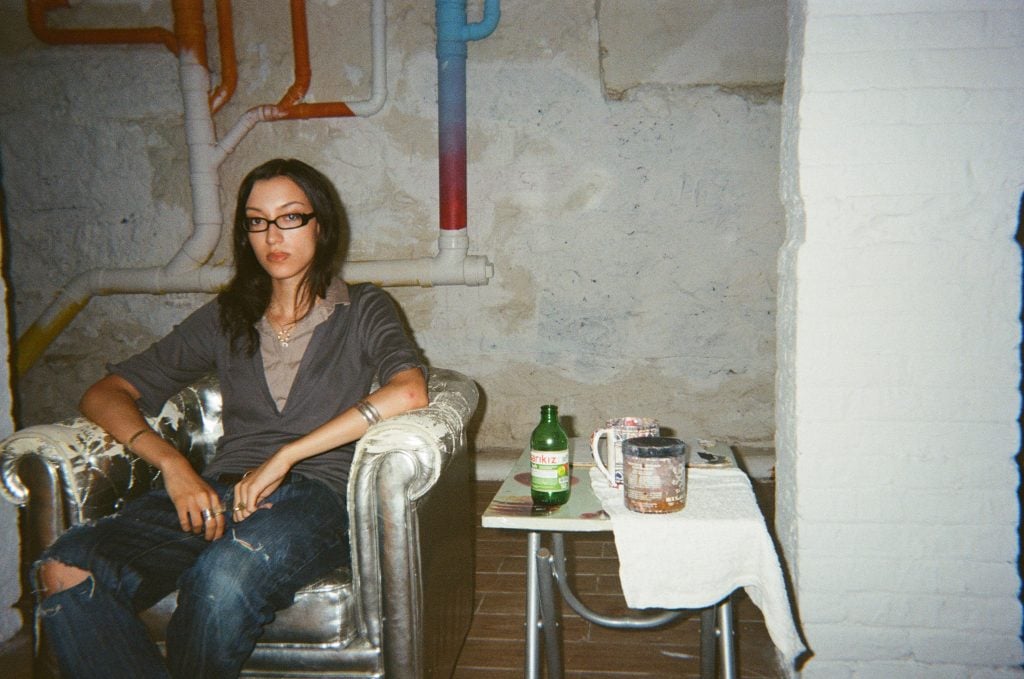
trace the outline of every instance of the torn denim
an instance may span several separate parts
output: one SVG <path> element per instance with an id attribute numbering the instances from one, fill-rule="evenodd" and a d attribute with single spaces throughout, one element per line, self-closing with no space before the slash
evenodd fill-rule
<path id="1" fill-rule="evenodd" d="M 274 618 L 274 612 L 291 604 L 296 590 L 342 565 L 349 552 L 345 498 L 317 480 L 294 478 L 266 499 L 273 505 L 236 524 L 228 514 L 224 537 L 212 542 L 181 530 L 177 514 L 165 490 L 156 490 L 128 504 L 118 514 L 67 531 L 41 557 L 40 564 L 52 559 L 90 572 L 86 581 L 41 600 L 36 615 L 66 677 L 236 677 L 265 626 Z M 167 631 L 167 665 L 136 615 L 177 588 L 178 604 Z M 211 482 L 225 506 L 231 506 L 233 487 Z"/>

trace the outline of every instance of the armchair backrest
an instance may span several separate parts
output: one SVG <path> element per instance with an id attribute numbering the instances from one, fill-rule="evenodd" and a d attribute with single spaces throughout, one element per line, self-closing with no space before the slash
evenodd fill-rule
<path id="1" fill-rule="evenodd" d="M 152 425 L 165 439 L 172 443 L 186 456 L 197 471 L 201 472 L 215 455 L 217 442 L 223 433 L 221 417 L 222 411 L 222 401 L 217 378 L 213 375 L 209 375 L 180 391 L 168 400 Z"/>
<path id="2" fill-rule="evenodd" d="M 218 379 L 212 374 L 183 389 L 168 400 L 158 416 L 149 423 L 167 440 L 173 443 L 189 460 L 193 467 L 200 473 L 216 454 L 217 441 L 223 434 L 222 417 L 222 402 Z M 468 402 L 468 396 L 459 392 L 462 381 L 450 379 L 452 372 L 442 369 L 430 369 L 428 387 L 429 403 L 434 404 L 441 402 L 447 404 Z M 375 380 L 370 390 L 375 390 L 378 386 Z M 462 427 L 455 427 L 458 432 Z M 473 401 L 475 408 L 475 394 Z"/>

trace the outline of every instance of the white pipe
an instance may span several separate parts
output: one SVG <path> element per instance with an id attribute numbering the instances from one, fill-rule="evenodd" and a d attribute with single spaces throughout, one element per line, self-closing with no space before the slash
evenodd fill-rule
<path id="1" fill-rule="evenodd" d="M 248 110 L 240 117 L 229 131 L 223 136 L 216 149 L 216 162 L 218 167 L 223 161 L 237 146 L 246 135 L 260 122 L 271 121 L 277 118 L 276 113 L 277 107 L 272 105 L 261 105 Z"/>
<path id="2" fill-rule="evenodd" d="M 168 266 L 124 269 L 94 269 L 80 274 L 70 281 L 36 321 L 37 325 L 47 326 L 65 309 L 88 301 L 92 296 L 118 293 L 125 294 L 135 293 L 164 294 L 172 292 L 214 293 L 228 283 L 233 271 L 231 267 L 209 265 L 175 273 Z M 376 261 L 350 261 L 343 264 L 343 277 L 348 283 L 373 282 L 386 287 L 402 286 L 465 285 L 485 285 L 493 275 L 493 266 L 485 256 L 469 255 L 466 229 L 441 233 L 438 253 L 433 257 Z"/>
<path id="3" fill-rule="evenodd" d="M 442 231 L 439 237 L 437 254 L 433 257 L 378 261 L 348 261 L 343 264 L 342 277 L 349 282 L 373 282 L 385 287 L 402 286 L 415 286 L 430 287 L 434 285 L 486 285 L 494 273 L 493 266 L 485 256 L 468 255 L 468 231 L 464 228 L 456 231 Z"/>
<path id="4" fill-rule="evenodd" d="M 218 150 L 215 131 L 208 99 L 210 84 L 209 72 L 201 63 L 195 54 L 182 49 L 179 59 L 179 71 L 184 106 L 186 143 L 188 147 L 193 225 L 193 232 L 166 266 L 170 273 L 183 273 L 202 265 L 211 257 L 220 239 L 223 222 L 220 201 L 219 161 L 222 157 Z"/>
<path id="5" fill-rule="evenodd" d="M 386 32 L 387 24 L 385 4 L 385 0 L 374 0 L 371 11 L 371 24 L 372 76 L 371 96 L 368 100 L 349 102 L 349 109 L 357 116 L 370 116 L 380 111 L 387 97 L 386 42 Z"/>
<path id="6" fill-rule="evenodd" d="M 166 266 L 134 269 L 94 269 L 77 275 L 46 308 L 33 325 L 46 328 L 68 309 L 86 304 L 93 295 L 125 293 L 209 292 L 221 287 L 228 279 L 230 270 L 224 267 L 204 267 L 219 242 L 223 221 L 220 204 L 218 167 L 224 157 L 217 145 L 211 111 L 208 103 L 209 73 L 193 53 L 182 49 L 179 59 L 179 74 L 183 97 L 186 141 L 188 148 L 192 204 L 193 232 Z"/>
<path id="7" fill-rule="evenodd" d="M 67 309 L 86 304 L 93 296 L 118 293 L 139 293 L 162 294 L 172 292 L 211 292 L 224 286 L 230 278 L 232 271 L 230 267 L 218 266 L 204 266 L 186 272 L 172 273 L 165 267 L 157 267 L 130 269 L 94 269 L 78 275 L 63 288 L 57 298 L 48 306 L 33 324 L 39 327 L 48 327 Z"/>

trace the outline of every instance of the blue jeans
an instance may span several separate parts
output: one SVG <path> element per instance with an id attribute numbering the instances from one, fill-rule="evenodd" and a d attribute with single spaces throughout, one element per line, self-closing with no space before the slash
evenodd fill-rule
<path id="1" fill-rule="evenodd" d="M 150 677 L 219 678 L 238 676 L 265 625 L 274 619 L 274 612 L 291 605 L 296 590 L 348 562 L 348 519 L 344 498 L 319 481 L 294 477 L 266 499 L 274 505 L 237 524 L 228 515 L 224 537 L 212 542 L 181 530 L 176 511 L 165 491 L 154 491 L 126 505 L 118 514 L 67 531 L 44 553 L 39 562 L 53 560 L 89 571 L 91 576 L 74 587 L 53 594 L 40 602 L 38 614 L 63 676 L 145 679 Z M 152 605 L 177 588 L 177 607 L 167 628 L 167 665 L 136 614 Z M 212 482 L 226 508 L 231 506 L 234 487 Z"/>

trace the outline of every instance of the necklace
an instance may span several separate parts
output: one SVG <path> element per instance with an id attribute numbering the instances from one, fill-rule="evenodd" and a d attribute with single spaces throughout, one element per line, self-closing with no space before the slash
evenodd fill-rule
<path id="1" fill-rule="evenodd" d="M 283 347 L 288 347 L 291 340 L 291 334 L 308 313 L 308 309 L 300 316 L 297 308 L 292 310 L 292 320 L 287 322 L 282 321 L 278 323 L 272 320 L 272 316 L 276 316 L 281 319 L 288 317 L 283 313 L 276 312 L 271 308 L 266 311 L 265 316 L 279 343 Z"/>
<path id="2" fill-rule="evenodd" d="M 295 320 L 281 325 L 280 329 L 275 328 L 272 323 L 271 326 L 279 343 L 283 347 L 288 347 L 290 342 L 290 334 L 297 324 L 299 320 Z"/>

